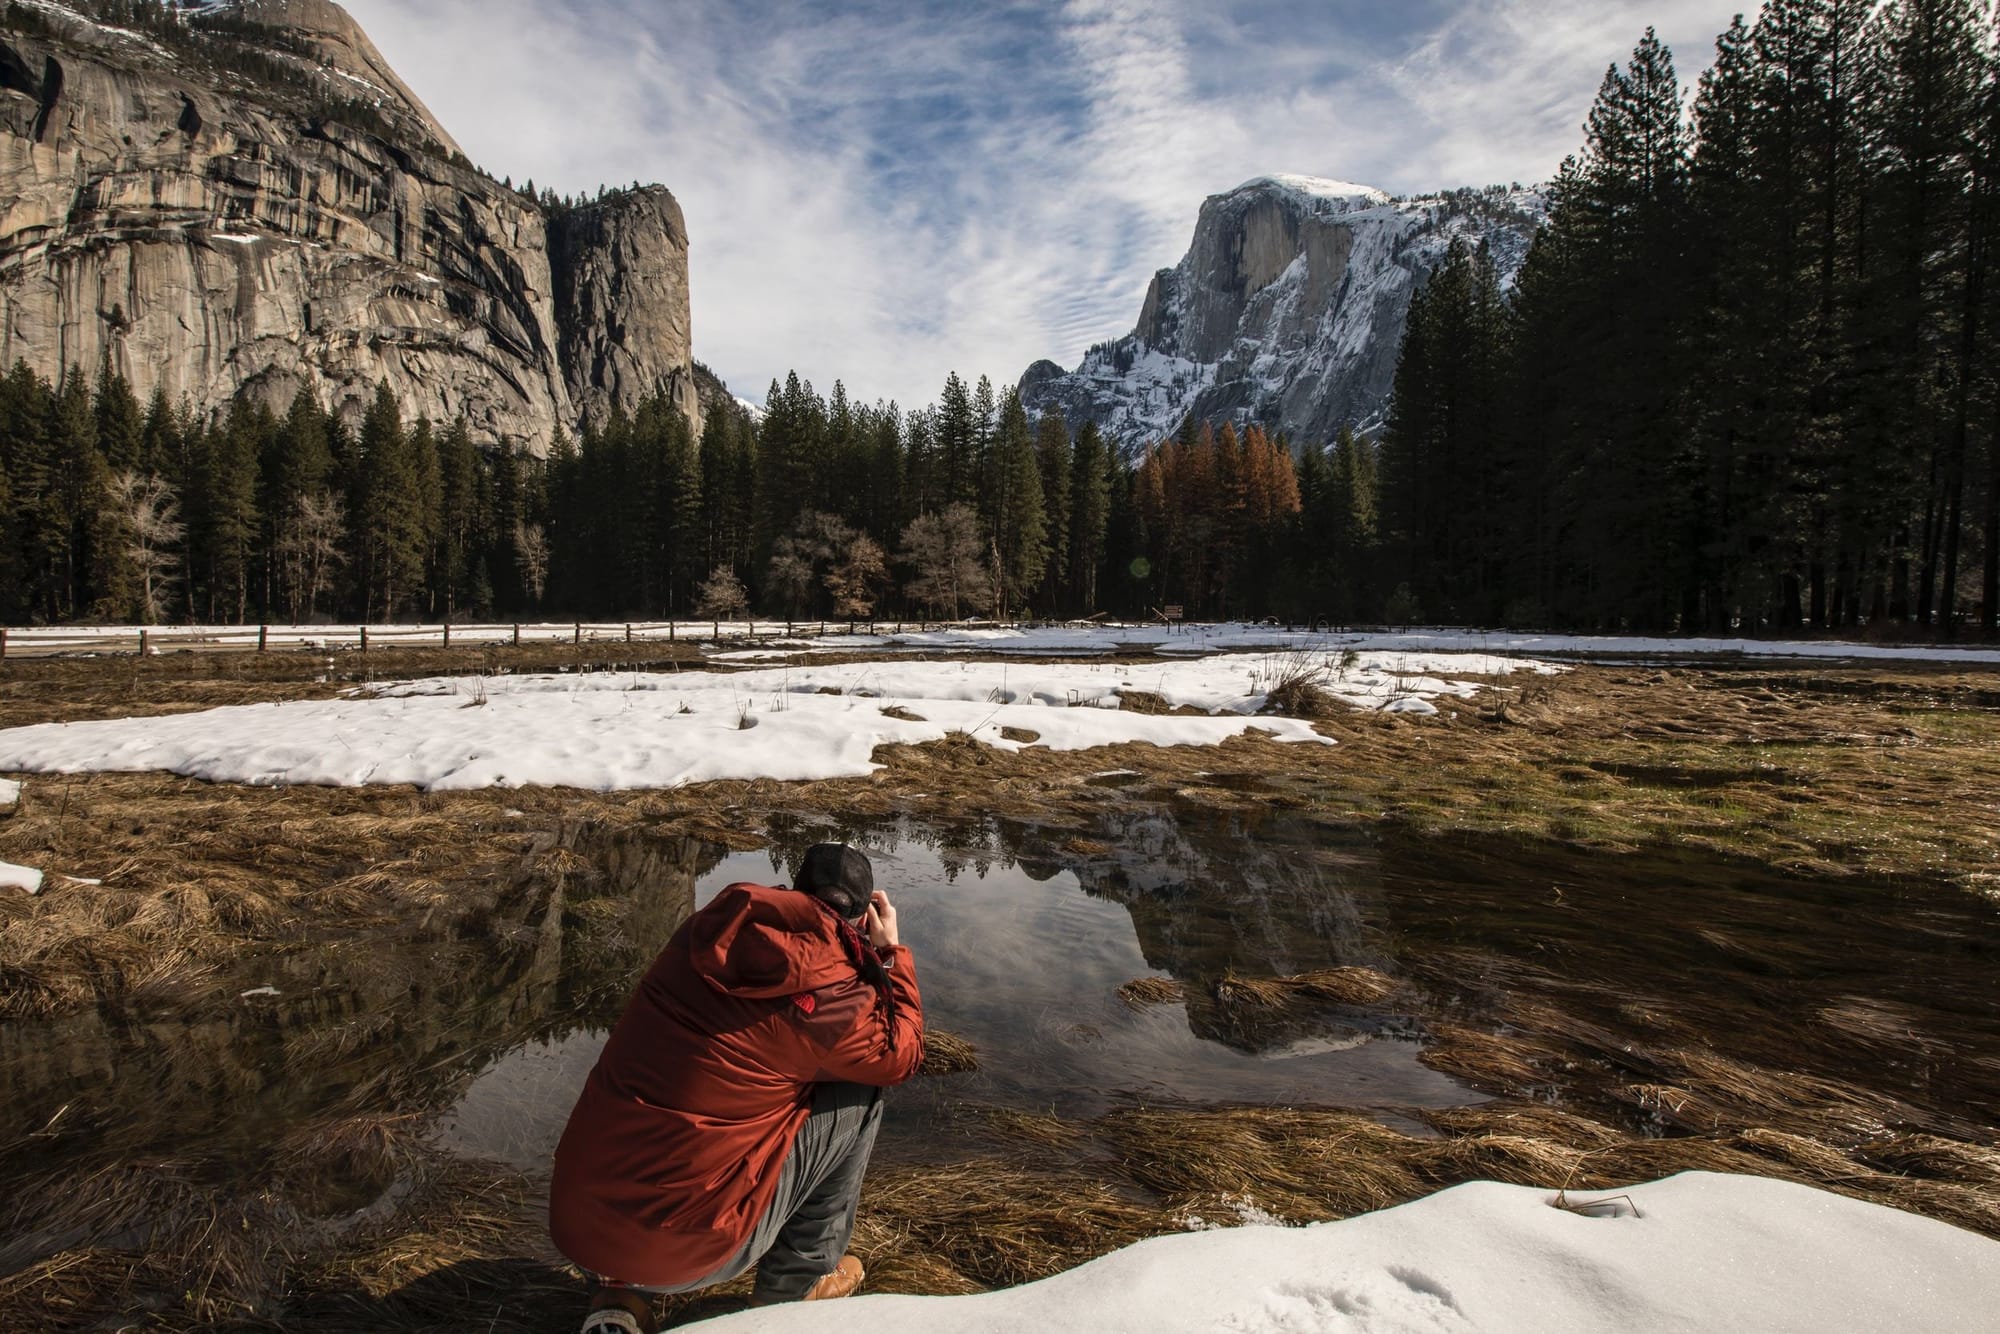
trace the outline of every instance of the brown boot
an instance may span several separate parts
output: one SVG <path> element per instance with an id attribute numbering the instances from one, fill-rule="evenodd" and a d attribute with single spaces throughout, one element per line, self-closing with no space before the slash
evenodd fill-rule
<path id="1" fill-rule="evenodd" d="M 850 1254 L 843 1257 L 834 1270 L 818 1279 L 799 1300 L 809 1301 L 835 1299 L 851 1296 L 861 1285 L 865 1277 L 865 1271 L 860 1261 Z M 750 1306 L 757 1307 L 776 1304 L 779 1299 L 754 1295 L 750 1301 Z"/>
<path id="2" fill-rule="evenodd" d="M 807 1292 L 802 1300 L 818 1300 L 843 1298 L 853 1295 L 865 1280 L 865 1269 L 857 1258 L 850 1254 L 844 1256 L 833 1271 L 819 1279 Z"/>

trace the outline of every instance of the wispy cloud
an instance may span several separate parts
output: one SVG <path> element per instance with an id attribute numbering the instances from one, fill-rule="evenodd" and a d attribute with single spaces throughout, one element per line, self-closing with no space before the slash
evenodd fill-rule
<path id="1" fill-rule="evenodd" d="M 1406 0 L 1401 5 L 1295 5 L 1273 0 L 1025 0 L 974 6 L 946 0 L 689 0 L 669 6 L 635 0 L 347 0 L 348 7 L 474 158 L 492 171 L 574 192 L 641 179 L 670 185 L 689 217 L 696 353 L 749 398 L 792 368 L 824 387 L 841 377 L 856 397 L 928 401 L 951 370 L 1008 381 L 1041 356 L 1072 365 L 1089 343 L 1127 332 L 1152 271 L 1179 259 L 1202 197 L 1274 170 L 1342 177 L 1399 192 L 1547 176 L 1573 148 L 1603 66 L 1626 55 L 1647 22 L 1658 23 L 1690 80 L 1738 5 L 1722 0 Z"/>

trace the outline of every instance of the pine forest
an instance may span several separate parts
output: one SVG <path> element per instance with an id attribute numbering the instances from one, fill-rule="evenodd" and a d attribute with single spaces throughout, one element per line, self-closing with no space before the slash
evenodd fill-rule
<path id="1" fill-rule="evenodd" d="M 404 420 L 385 389 L 352 426 L 303 394 L 282 414 L 247 400 L 208 422 L 161 398 L 143 406 L 109 365 L 46 383 L 20 365 L 0 383 L 0 615 L 14 622 L 764 616 L 812 618 L 1145 615 L 1175 604 L 1191 617 L 1703 632 L 1876 628 L 1927 634 L 1994 633 L 2000 571 L 2000 288 L 1989 280 L 2000 227 L 2000 57 L 1979 0 L 1773 0 L 1753 24 L 1733 23 L 1691 97 L 1650 29 L 1627 63 L 1607 70 L 1580 153 L 1564 162 L 1518 282 L 1503 286 L 1491 256 L 1456 245 L 1413 301 L 1384 428 L 1317 441 L 1274 437 L 1255 424 L 1192 421 L 1134 454 L 1054 413 L 1032 419 L 1015 393 L 951 375 L 935 403 L 908 410 L 819 393 L 795 374 L 771 386 L 762 420 L 715 403 L 697 431 L 662 398 L 558 440 L 545 459 L 494 449 L 457 423 Z"/>

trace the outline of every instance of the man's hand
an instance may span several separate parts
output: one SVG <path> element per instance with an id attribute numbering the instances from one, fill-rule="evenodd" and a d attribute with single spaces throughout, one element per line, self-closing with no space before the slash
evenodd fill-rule
<path id="1" fill-rule="evenodd" d="M 864 924 L 869 943 L 879 950 L 899 945 L 899 941 L 896 911 L 885 891 L 875 890 L 872 894 L 865 916 Z"/>

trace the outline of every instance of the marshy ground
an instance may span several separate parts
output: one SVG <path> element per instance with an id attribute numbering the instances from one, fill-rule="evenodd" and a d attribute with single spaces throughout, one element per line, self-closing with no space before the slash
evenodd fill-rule
<path id="1" fill-rule="evenodd" d="M 1478 1177 L 1594 1192 L 1698 1166 L 1799 1179 L 2000 1234 L 2000 676 L 1893 664 L 1583 666 L 1555 678 L 1511 678 L 1432 717 L 1326 713 L 1332 747 L 1283 746 L 1251 736 L 1211 748 L 1000 751 L 962 740 L 879 750 L 876 776 L 815 783 L 734 782 L 647 793 L 228 787 L 157 775 L 29 777 L 19 813 L 0 819 L 0 858 L 54 873 L 41 897 L 0 890 L 0 1088 L 15 1115 L 0 1141 L 0 1324 L 26 1329 L 548 1330 L 574 1318 L 582 1287 L 541 1235 L 535 1155 L 633 980 L 706 884 L 751 853 L 843 835 L 880 848 L 936 923 L 933 1018 L 967 1040 L 907 1090 L 869 1184 L 858 1242 L 875 1291 L 966 1292 L 1046 1275 L 1143 1236 L 1209 1222 L 1337 1218 Z M 0 666 L 0 727 L 300 698 L 437 671 L 667 666 L 659 644 L 8 662 Z M 1059 996 L 1021 965 L 1018 1012 L 953 995 L 947 967 L 975 929 L 1029 961 L 1070 935 L 1110 939 Z M 678 1319 L 730 1309 L 742 1292 L 679 1301 Z M 973 910 L 1012 901 L 1041 905 L 1046 923 Z"/>

